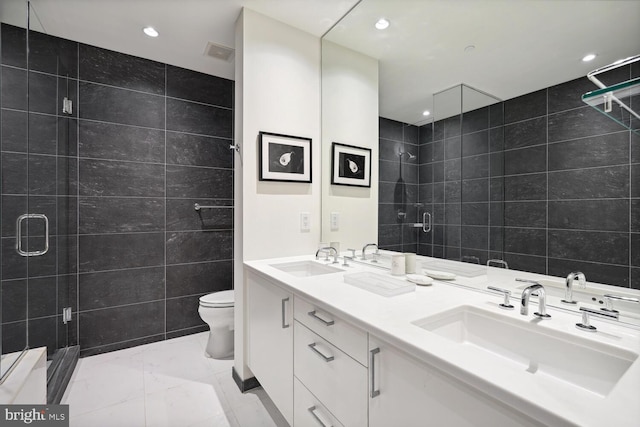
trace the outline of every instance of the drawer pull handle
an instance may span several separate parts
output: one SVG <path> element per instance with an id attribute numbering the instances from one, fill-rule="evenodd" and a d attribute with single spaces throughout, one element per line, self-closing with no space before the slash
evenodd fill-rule
<path id="1" fill-rule="evenodd" d="M 374 398 L 380 394 L 380 389 L 376 390 L 375 381 L 375 355 L 379 353 L 380 353 L 380 348 L 377 348 L 370 350 L 370 361 L 371 383 L 370 398 Z"/>
<path id="2" fill-rule="evenodd" d="M 320 425 L 324 427 L 333 427 L 333 424 L 326 422 L 319 412 L 315 413 L 318 411 L 315 405 L 307 409 L 313 416 Z"/>
<path id="3" fill-rule="evenodd" d="M 308 312 L 308 315 L 318 320 L 324 324 L 326 326 L 331 326 L 335 324 L 335 322 L 336 321 L 332 320 L 329 321 L 322 318 L 316 314 L 316 310 L 312 310 L 314 311 Z"/>
<path id="4" fill-rule="evenodd" d="M 282 299 L 282 306 L 281 304 L 282 310 L 282 327 L 283 329 L 288 328 L 291 326 L 287 323 L 286 322 L 286 304 L 289 300 L 289 297 L 286 298 Z"/>
<path id="5" fill-rule="evenodd" d="M 334 360 L 334 356 L 327 356 L 325 355 L 320 351 L 316 348 L 317 343 L 313 343 L 308 345 L 309 348 L 318 355 L 326 362 L 329 362 Z"/>

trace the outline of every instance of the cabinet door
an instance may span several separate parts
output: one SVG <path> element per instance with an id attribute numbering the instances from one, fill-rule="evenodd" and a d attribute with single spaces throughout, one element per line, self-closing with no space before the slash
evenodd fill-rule
<path id="1" fill-rule="evenodd" d="M 247 272 L 247 285 L 248 349 L 248 366 L 289 424 L 293 424 L 293 341 L 292 308 L 293 298 L 290 293 L 252 273 Z"/>
<path id="2" fill-rule="evenodd" d="M 541 425 L 500 402 L 429 366 L 388 344 L 370 336 L 369 387 L 369 427 L 401 426 L 405 427 L 444 426 L 452 427 L 481 426 L 504 427 Z"/>

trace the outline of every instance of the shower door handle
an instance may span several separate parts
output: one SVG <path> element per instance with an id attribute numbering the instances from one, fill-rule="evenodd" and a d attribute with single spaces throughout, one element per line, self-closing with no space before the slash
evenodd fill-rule
<path id="1" fill-rule="evenodd" d="M 49 249 L 49 221 L 46 215 L 42 214 L 23 214 L 18 217 L 16 221 L 16 241 L 15 248 L 17 252 L 20 256 L 29 257 L 39 256 L 43 255 L 47 253 Z M 22 248 L 22 235 L 21 228 L 22 222 L 26 219 L 43 219 L 45 226 L 45 245 L 43 250 L 37 251 L 24 251 Z"/>
<path id="2" fill-rule="evenodd" d="M 424 212 L 423 215 L 423 220 L 422 229 L 424 233 L 431 231 L 431 214 L 428 212 Z M 428 221 L 427 219 L 428 217 Z"/>

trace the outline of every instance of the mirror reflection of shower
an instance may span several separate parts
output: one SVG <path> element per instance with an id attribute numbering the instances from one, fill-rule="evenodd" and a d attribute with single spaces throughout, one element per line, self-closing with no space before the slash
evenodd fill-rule
<path id="1" fill-rule="evenodd" d="M 401 166 L 403 157 L 407 158 L 409 160 L 413 160 L 417 158 L 415 155 L 409 152 L 404 151 L 400 151 L 398 155 L 399 155 L 401 162 Z"/>
<path id="2" fill-rule="evenodd" d="M 403 176 L 403 160 L 413 160 L 417 159 L 417 156 L 409 152 L 405 151 L 403 147 L 398 150 L 399 164 L 399 177 L 395 187 L 394 196 L 394 200 L 397 210 L 397 219 L 400 224 L 406 222 L 407 208 L 407 202 L 406 185 Z"/>

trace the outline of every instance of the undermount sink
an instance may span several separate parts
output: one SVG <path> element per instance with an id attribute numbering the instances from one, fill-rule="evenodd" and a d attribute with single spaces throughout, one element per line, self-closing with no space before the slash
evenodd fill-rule
<path id="1" fill-rule="evenodd" d="M 332 266 L 323 264 L 313 261 L 300 261 L 296 262 L 292 262 L 276 264 L 272 264 L 269 266 L 297 277 L 307 277 L 342 272 L 343 270 Z"/>
<path id="2" fill-rule="evenodd" d="M 602 396 L 606 396 L 638 357 L 636 353 L 578 337 L 564 332 L 541 328 L 535 323 L 521 322 L 497 313 L 470 306 L 461 306 L 411 323 L 417 326 L 462 346 L 479 349 L 495 358 L 503 365 L 508 363 L 534 375 L 548 377 L 568 383 Z"/>

